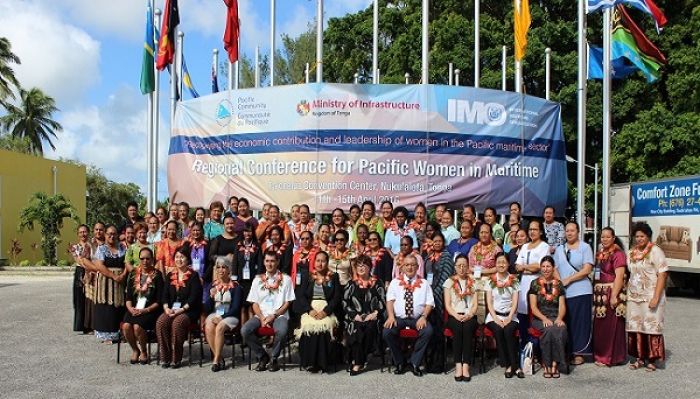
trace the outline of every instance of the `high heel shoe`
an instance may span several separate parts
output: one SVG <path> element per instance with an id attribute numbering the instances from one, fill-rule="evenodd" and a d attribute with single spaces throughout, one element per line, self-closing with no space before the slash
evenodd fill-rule
<path id="1" fill-rule="evenodd" d="M 461 376 L 454 376 L 454 378 L 455 382 L 459 382 L 463 381 L 463 378 L 465 377 Z"/>

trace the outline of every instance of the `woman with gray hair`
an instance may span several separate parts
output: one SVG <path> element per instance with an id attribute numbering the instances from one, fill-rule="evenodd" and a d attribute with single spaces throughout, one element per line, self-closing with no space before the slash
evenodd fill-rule
<path id="1" fill-rule="evenodd" d="M 221 355 L 225 341 L 224 334 L 228 331 L 235 329 L 239 324 L 243 291 L 240 285 L 231 279 L 231 261 L 226 257 L 216 257 L 214 269 L 214 280 L 205 304 L 208 315 L 205 321 L 205 333 L 213 355 L 212 366 L 212 372 L 218 372 L 226 367 Z"/>

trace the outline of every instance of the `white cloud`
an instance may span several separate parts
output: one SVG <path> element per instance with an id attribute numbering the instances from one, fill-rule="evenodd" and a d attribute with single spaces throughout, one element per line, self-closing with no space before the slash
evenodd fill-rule
<path id="1" fill-rule="evenodd" d="M 106 1 L 86 0 L 41 0 L 44 7 L 61 8 L 78 24 L 89 28 L 94 31 L 109 35 L 115 35 L 130 40 L 142 40 L 144 34 L 145 12 L 146 4 L 145 0 L 110 0 Z M 162 7 L 162 1 L 155 0 L 156 7 Z"/>
<path id="2" fill-rule="evenodd" d="M 12 45 L 12 51 L 20 57 L 22 64 L 15 67 L 16 76 L 24 88 L 38 87 L 51 96 L 55 98 L 60 106 L 77 102 L 87 90 L 99 81 L 100 43 L 83 30 L 73 25 L 63 22 L 57 14 L 49 9 L 41 7 L 38 3 L 28 1 L 8 0 L 0 3 L 0 35 L 8 38 Z"/>

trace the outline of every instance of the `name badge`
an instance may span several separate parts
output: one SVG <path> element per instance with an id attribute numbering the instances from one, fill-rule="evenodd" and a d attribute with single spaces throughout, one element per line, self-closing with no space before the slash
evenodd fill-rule
<path id="1" fill-rule="evenodd" d="M 202 265 L 201 259 L 193 259 L 192 267 L 194 271 L 199 272 L 201 269 L 201 263 Z"/>
<path id="2" fill-rule="evenodd" d="M 594 272 L 594 279 L 595 281 L 599 281 L 600 279 L 600 275 L 601 271 L 600 267 L 595 267 Z"/>
<path id="3" fill-rule="evenodd" d="M 171 308 L 171 309 L 176 310 L 181 308 L 182 307 L 181 302 L 174 302 Z"/>
<path id="4" fill-rule="evenodd" d="M 477 265 L 475 266 L 474 267 L 474 278 L 480 278 L 482 274 L 482 266 L 478 265 Z"/>
<path id="5" fill-rule="evenodd" d="M 433 273 L 428 273 L 427 276 L 427 280 L 430 285 L 432 285 L 433 281 Z"/>
<path id="6" fill-rule="evenodd" d="M 243 280 L 250 280 L 250 268 L 248 262 L 246 262 L 246 264 L 244 268 L 243 269 Z"/>
<path id="7" fill-rule="evenodd" d="M 273 295 L 269 295 L 265 298 L 264 302 L 269 308 L 273 308 L 275 303 L 275 298 Z"/>
<path id="8" fill-rule="evenodd" d="M 295 284 L 298 285 L 302 284 L 301 283 L 301 273 L 297 273 L 296 276 L 296 280 Z"/>
<path id="9" fill-rule="evenodd" d="M 222 304 L 216 306 L 216 314 L 219 316 L 223 316 L 226 310 L 226 305 Z"/>
<path id="10" fill-rule="evenodd" d="M 139 310 L 145 309 L 146 305 L 147 299 L 146 297 L 139 296 L 137 302 L 137 303 L 135 308 Z"/>
<path id="11" fill-rule="evenodd" d="M 238 275 L 233 275 L 232 278 L 233 281 L 238 281 Z"/>

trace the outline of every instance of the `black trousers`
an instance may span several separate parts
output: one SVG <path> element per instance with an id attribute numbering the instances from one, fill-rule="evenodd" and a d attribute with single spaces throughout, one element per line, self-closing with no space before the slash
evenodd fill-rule
<path id="1" fill-rule="evenodd" d="M 496 343 L 498 353 L 499 365 L 506 368 L 510 367 L 513 372 L 520 368 L 519 355 L 519 346 L 518 337 L 515 336 L 515 331 L 519 328 L 519 323 L 511 320 L 511 322 L 503 328 L 499 325 L 492 321 L 487 324 L 488 328 L 493 332 Z"/>
<path id="2" fill-rule="evenodd" d="M 474 342 L 475 332 L 478 326 L 478 322 L 476 316 L 473 317 L 466 321 L 462 322 L 457 321 L 454 317 L 450 316 L 447 321 L 447 327 L 453 332 L 453 349 L 454 363 L 462 363 L 473 364 Z"/>

